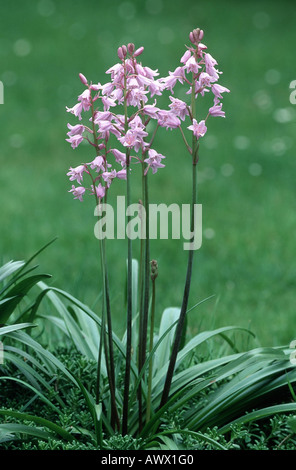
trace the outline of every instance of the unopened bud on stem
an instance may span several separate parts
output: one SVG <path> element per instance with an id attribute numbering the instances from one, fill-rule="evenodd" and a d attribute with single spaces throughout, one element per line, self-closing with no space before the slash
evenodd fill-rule
<path id="1" fill-rule="evenodd" d="M 153 280 L 154 282 L 158 275 L 158 265 L 156 260 L 152 260 L 151 263 L 151 278 L 152 282 Z"/>
<path id="2" fill-rule="evenodd" d="M 142 54 L 144 50 L 144 47 L 143 46 L 139 48 L 134 52 L 133 56 L 134 54 L 134 57 L 136 57 Z"/>
<path id="3" fill-rule="evenodd" d="M 127 46 L 127 49 L 130 55 L 132 55 L 135 49 L 135 45 L 133 43 L 129 43 Z"/>
<path id="4" fill-rule="evenodd" d="M 204 31 L 198 28 L 197 28 L 190 32 L 189 37 L 190 40 L 193 44 L 198 45 L 198 44 L 202 39 L 204 35 Z"/>
<path id="5" fill-rule="evenodd" d="M 127 48 L 124 44 L 122 47 L 122 50 L 125 58 L 127 55 Z"/>
<path id="6" fill-rule="evenodd" d="M 81 84 L 87 85 L 88 83 L 86 77 L 81 73 L 79 73 L 79 77 L 81 82 L 83 83 Z"/>
<path id="7" fill-rule="evenodd" d="M 127 55 L 127 48 L 124 44 L 123 46 L 119 47 L 117 51 L 119 59 L 124 60 Z"/>

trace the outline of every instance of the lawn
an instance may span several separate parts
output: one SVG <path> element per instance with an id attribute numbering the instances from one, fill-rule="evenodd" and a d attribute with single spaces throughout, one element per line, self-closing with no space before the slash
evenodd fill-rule
<path id="1" fill-rule="evenodd" d="M 12 0 L 1 5 L 0 30 L 1 79 L 4 85 L 4 104 L 0 105 L 1 123 L 0 158 L 1 217 L 0 256 L 2 261 L 25 259 L 54 237 L 59 237 L 39 258 L 40 270 L 53 274 L 52 284 L 66 290 L 92 306 L 100 293 L 98 242 L 93 233 L 95 221 L 92 200 L 73 201 L 66 173 L 70 167 L 90 158 L 88 146 L 73 150 L 66 141 L 67 123 L 71 120 L 65 109 L 74 105 L 82 89 L 78 76 L 81 72 L 95 82 L 105 81 L 105 71 L 117 61 L 117 46 L 130 42 L 146 47 L 141 61 L 163 74 L 177 67 L 190 31 L 197 26 L 205 30 L 205 42 L 223 72 L 221 83 L 232 91 L 225 100 L 226 119 L 212 119 L 201 146 L 198 170 L 199 203 L 203 205 L 203 243 L 195 258 L 190 306 L 210 296 L 214 297 L 192 312 L 189 321 L 191 333 L 214 327 L 237 325 L 250 328 L 256 334 L 258 343 L 265 346 L 287 344 L 296 337 L 294 324 L 296 275 L 294 234 L 296 229 L 295 206 L 295 106 L 290 103 L 289 83 L 295 79 L 295 7 L 291 1 L 200 2 L 189 0 L 178 2 L 164 0 L 94 1 Z M 154 175 L 151 188 L 151 202 L 187 203 L 190 171 L 181 135 L 165 130 L 157 136 L 158 149 L 166 156 L 166 168 Z M 157 240 L 151 244 L 151 256 L 159 263 L 159 276 L 157 280 L 157 316 L 166 306 L 180 306 L 186 269 L 186 257 L 179 240 Z M 107 246 L 114 317 L 118 331 L 126 327 L 122 320 L 125 278 L 126 241 L 112 240 Z M 135 182 L 132 189 L 134 202 L 140 198 L 139 185 Z"/>

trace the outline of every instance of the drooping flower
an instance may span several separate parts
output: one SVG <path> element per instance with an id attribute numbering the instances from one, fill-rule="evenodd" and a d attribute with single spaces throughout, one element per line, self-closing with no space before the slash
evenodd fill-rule
<path id="1" fill-rule="evenodd" d="M 168 129 L 178 128 L 180 126 L 181 122 L 179 118 L 170 110 L 160 110 L 158 114 L 158 122 L 159 126 L 164 127 Z"/>
<path id="2" fill-rule="evenodd" d="M 126 154 L 122 152 L 117 149 L 111 149 L 110 152 L 112 152 L 115 158 L 116 162 L 120 164 L 123 168 L 126 166 Z"/>
<path id="3" fill-rule="evenodd" d="M 85 192 L 85 188 L 83 186 L 75 187 L 73 184 L 72 187 L 68 192 L 72 192 L 74 197 L 74 199 L 80 199 L 78 200 L 83 201 L 83 196 Z"/>
<path id="4" fill-rule="evenodd" d="M 89 89 L 86 89 L 82 94 L 78 96 L 78 101 L 80 101 L 82 106 L 83 111 L 87 111 L 90 109 L 91 103 L 91 93 Z"/>
<path id="5" fill-rule="evenodd" d="M 85 165 L 80 165 L 74 168 L 70 167 L 69 171 L 67 174 L 68 177 L 69 175 L 69 180 L 71 181 L 75 181 L 75 180 L 80 184 L 83 179 L 83 174 L 86 170 L 86 169 Z"/>
<path id="6" fill-rule="evenodd" d="M 119 140 L 122 144 L 122 145 L 126 147 L 133 148 L 136 144 L 137 138 L 137 134 L 131 129 L 129 129 L 124 136 L 120 137 Z"/>
<path id="7" fill-rule="evenodd" d="M 210 109 L 209 107 L 209 114 L 213 116 L 218 116 L 225 117 L 225 113 L 226 112 L 222 111 L 222 103 L 218 104 L 214 104 Z"/>
<path id="8" fill-rule="evenodd" d="M 84 139 L 82 135 L 78 134 L 77 135 L 73 135 L 69 136 L 69 138 L 65 140 L 70 143 L 72 148 L 74 149 L 78 147 L 78 146 L 83 140 Z"/>
<path id="9" fill-rule="evenodd" d="M 123 169 L 116 172 L 116 177 L 120 179 L 126 179 L 126 175 L 127 171 L 126 169 Z"/>
<path id="10" fill-rule="evenodd" d="M 94 187 L 92 184 L 91 189 L 92 194 L 95 194 L 96 192 L 96 195 L 98 198 L 100 200 L 105 197 L 106 190 L 105 186 L 103 186 L 100 182 L 98 185 Z"/>
<path id="11" fill-rule="evenodd" d="M 143 112 L 148 116 L 154 119 L 157 119 L 158 115 L 158 113 L 160 109 L 155 105 L 156 103 L 152 104 L 154 105 L 149 105 L 149 104 L 144 106 L 143 108 Z"/>
<path id="12" fill-rule="evenodd" d="M 205 53 L 204 58 L 204 59 L 206 70 L 207 73 L 216 80 L 218 80 L 220 72 L 215 68 L 215 65 L 218 65 L 217 61 L 208 53 Z"/>
<path id="13" fill-rule="evenodd" d="M 67 134 L 68 136 L 81 135 L 83 135 L 82 134 L 84 130 L 84 125 L 80 124 L 79 124 L 72 126 L 69 122 L 67 125 L 68 129 L 69 127 L 69 132 Z"/>
<path id="14" fill-rule="evenodd" d="M 170 96 L 169 99 L 171 100 L 171 104 L 169 106 L 174 114 L 180 118 L 183 122 L 185 119 L 185 118 L 189 113 L 187 104 L 183 101 L 177 98 Z"/>
<path id="15" fill-rule="evenodd" d="M 101 134 L 101 137 L 108 140 L 109 138 L 110 133 L 111 133 L 118 137 L 121 135 L 120 131 L 114 127 L 114 124 L 108 120 L 98 120 L 97 118 L 96 122 L 98 125 L 98 129 Z"/>
<path id="16" fill-rule="evenodd" d="M 217 83 L 214 83 L 212 87 L 212 91 L 217 98 L 221 99 L 223 98 L 222 93 L 227 92 L 227 93 L 231 91 L 227 88 Z"/>
<path id="17" fill-rule="evenodd" d="M 116 178 L 116 170 L 112 170 L 111 172 L 104 171 L 106 172 L 102 173 L 102 177 L 106 184 L 108 188 L 109 188 L 114 178 Z"/>
<path id="18" fill-rule="evenodd" d="M 80 102 L 76 104 L 71 108 L 70 108 L 66 106 L 67 113 L 68 112 L 76 116 L 80 121 L 82 118 L 81 114 L 83 110 L 83 106 L 81 102 Z"/>
<path id="19" fill-rule="evenodd" d="M 144 160 L 147 164 L 148 166 L 146 172 L 150 168 L 152 169 L 152 173 L 155 174 L 159 168 L 161 168 L 165 167 L 165 165 L 161 163 L 161 160 L 165 158 L 163 155 L 157 152 L 153 149 L 149 149 L 148 152 L 148 158 L 147 158 Z"/>
<path id="20" fill-rule="evenodd" d="M 201 72 L 199 76 L 199 79 L 196 81 L 195 88 L 196 97 L 199 92 L 202 95 L 200 96 L 204 96 L 205 92 L 209 92 L 211 87 L 212 87 L 213 82 L 215 82 L 215 78 L 214 78 L 207 73 L 205 72 Z"/>
<path id="21" fill-rule="evenodd" d="M 90 163 L 89 164 L 91 169 L 93 169 L 97 172 L 101 171 L 105 171 L 106 170 L 106 166 L 104 158 L 100 155 L 99 155 Z"/>
<path id="22" fill-rule="evenodd" d="M 185 64 L 191 57 L 191 51 L 187 49 L 185 53 L 183 55 L 180 60 L 181 63 Z"/>
<path id="23" fill-rule="evenodd" d="M 191 56 L 186 62 L 184 67 L 187 72 L 192 72 L 196 74 L 200 71 L 199 70 L 201 67 L 196 60 L 194 56 Z"/>
<path id="24" fill-rule="evenodd" d="M 129 148 L 133 148 L 136 152 L 138 152 L 140 148 L 144 148 L 145 147 L 144 136 L 145 138 L 148 134 L 144 129 L 144 127 L 141 122 L 140 118 L 137 116 L 134 120 L 130 122 L 130 127 L 126 133 L 121 137 L 118 139 L 122 144 L 124 146 Z"/>
<path id="25" fill-rule="evenodd" d="M 161 79 L 161 83 L 163 83 L 164 88 L 170 90 L 173 95 L 173 90 L 178 80 L 181 84 L 184 82 L 185 76 L 185 72 L 183 67 L 177 67 L 174 72 L 169 72 L 169 76 L 165 77 L 166 78 Z"/>
<path id="26" fill-rule="evenodd" d="M 107 96 L 102 96 L 102 98 L 101 100 L 104 106 L 104 111 L 109 111 L 110 107 L 115 107 L 117 105 L 115 99 Z"/>
<path id="27" fill-rule="evenodd" d="M 188 129 L 193 131 L 193 133 L 197 139 L 204 136 L 207 130 L 207 128 L 205 124 L 205 120 L 202 120 L 198 123 L 196 119 L 193 119 L 193 121 L 192 125 L 188 126 Z"/>

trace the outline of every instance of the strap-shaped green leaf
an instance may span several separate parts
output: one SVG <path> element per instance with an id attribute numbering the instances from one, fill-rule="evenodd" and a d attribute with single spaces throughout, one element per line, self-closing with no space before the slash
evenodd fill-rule
<path id="1" fill-rule="evenodd" d="M 48 274 L 39 274 L 32 276 L 28 277 L 19 282 L 14 286 L 7 292 L 6 297 L 8 300 L 0 304 L 0 324 L 6 324 L 10 316 L 14 311 L 17 306 L 20 302 L 30 290 L 33 287 L 40 281 L 52 277 Z"/>

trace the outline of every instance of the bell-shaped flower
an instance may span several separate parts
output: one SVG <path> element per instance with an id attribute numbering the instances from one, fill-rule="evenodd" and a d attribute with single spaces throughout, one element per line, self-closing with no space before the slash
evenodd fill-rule
<path id="1" fill-rule="evenodd" d="M 100 200 L 105 197 L 106 188 L 100 183 L 96 186 L 92 185 L 91 188 L 91 192 L 92 194 L 96 194 L 97 198 Z"/>
<path id="2" fill-rule="evenodd" d="M 204 136 L 207 130 L 207 128 L 204 120 L 202 120 L 198 123 L 196 119 L 193 119 L 193 121 L 192 125 L 188 126 L 188 129 L 193 131 L 193 133 L 197 139 Z"/>
<path id="3" fill-rule="evenodd" d="M 225 117 L 225 113 L 226 112 L 222 111 L 222 103 L 217 103 L 209 109 L 209 114 L 213 116 L 216 116 Z"/>
<path id="4" fill-rule="evenodd" d="M 78 147 L 78 146 L 83 140 L 84 139 L 83 136 L 78 134 L 79 135 L 73 135 L 69 136 L 69 138 L 65 140 L 70 143 L 72 148 L 74 149 Z"/>
<path id="5" fill-rule="evenodd" d="M 86 169 L 85 165 L 80 165 L 74 168 L 70 167 L 69 171 L 67 174 L 68 177 L 69 175 L 69 180 L 72 181 L 76 180 L 79 184 L 80 184 L 83 179 L 83 174 Z"/>
<path id="6" fill-rule="evenodd" d="M 179 118 L 170 110 L 160 110 L 158 114 L 158 123 L 160 127 L 165 127 L 166 129 L 170 129 L 177 128 L 180 126 L 181 122 Z"/>
<path id="7" fill-rule="evenodd" d="M 223 98 L 222 93 L 227 92 L 227 93 L 231 91 L 227 88 L 223 86 L 216 83 L 212 86 L 212 91 L 217 98 L 221 99 Z"/>
<path id="8" fill-rule="evenodd" d="M 169 107 L 176 116 L 178 116 L 183 122 L 185 119 L 185 118 L 189 113 L 187 105 L 185 102 L 177 98 L 170 96 L 169 98 L 171 101 L 171 105 L 170 103 Z"/>
<path id="9" fill-rule="evenodd" d="M 106 170 L 106 165 L 105 160 L 102 155 L 98 155 L 93 161 L 89 163 L 91 169 L 93 169 L 97 172 L 104 171 Z"/>
<path id="10" fill-rule="evenodd" d="M 165 167 L 165 165 L 161 163 L 161 160 L 165 158 L 163 155 L 157 152 L 153 149 L 149 149 L 148 152 L 148 158 L 147 158 L 144 160 L 147 164 L 148 165 L 146 170 L 147 172 L 150 167 L 152 169 L 152 173 L 155 174 L 159 168 L 161 168 Z"/>
<path id="11" fill-rule="evenodd" d="M 72 187 L 72 189 L 67 192 L 73 192 L 74 199 L 80 199 L 78 200 L 83 201 L 83 196 L 85 192 L 85 188 L 81 186 L 77 187 L 76 188 L 73 184 Z"/>

